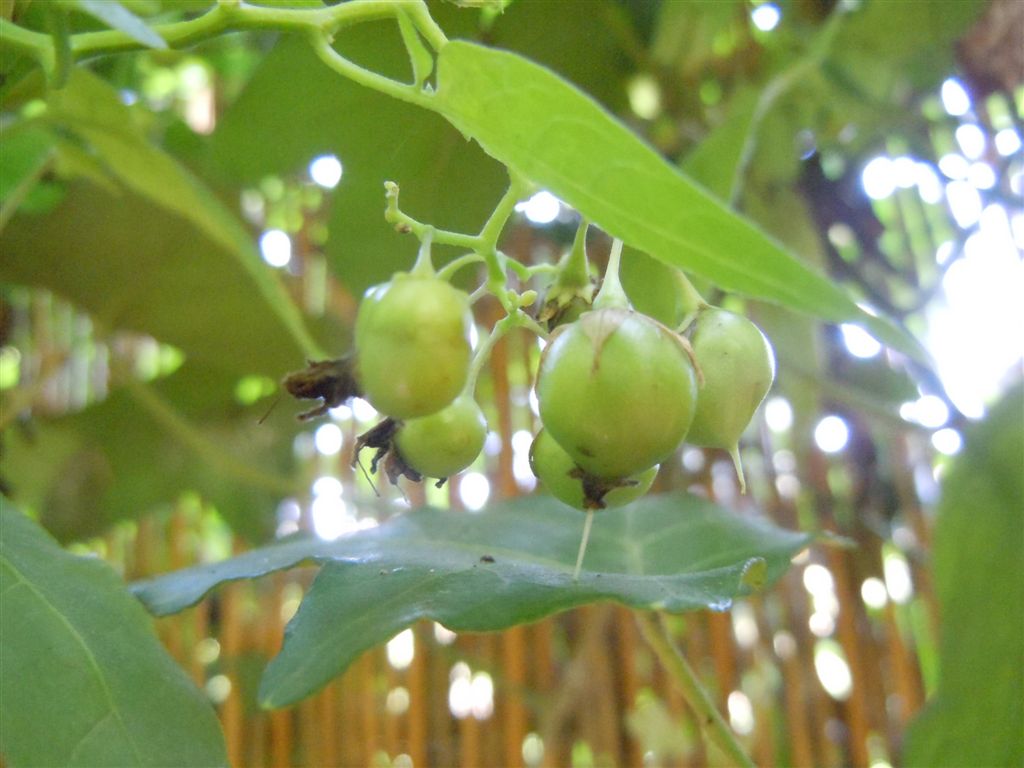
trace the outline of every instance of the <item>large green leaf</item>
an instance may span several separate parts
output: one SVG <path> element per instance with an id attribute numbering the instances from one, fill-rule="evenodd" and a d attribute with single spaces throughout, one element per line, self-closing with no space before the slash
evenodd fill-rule
<path id="1" fill-rule="evenodd" d="M 205 354 L 229 360 L 241 370 L 266 372 L 276 376 L 314 350 L 298 311 L 279 281 L 260 259 L 252 236 L 229 210 L 183 166 L 149 141 L 113 87 L 83 69 L 75 69 L 66 88 L 51 94 L 47 120 L 57 128 L 74 136 L 109 175 L 108 188 L 122 190 L 122 197 L 85 193 L 57 208 L 49 218 L 25 218 L 5 230 L 0 278 L 48 287 L 67 295 L 115 328 L 141 330 L 182 347 L 189 354 Z M 237 330 L 237 343 L 217 336 L 226 329 Z"/>
<path id="2" fill-rule="evenodd" d="M 0 658 L 0 752 L 14 766 L 216 766 L 228 764 L 223 741 L 213 709 L 161 646 L 142 607 L 128 593 L 113 569 L 97 559 L 75 556 L 64 551 L 31 520 L 6 506 L 0 511 L 0 613 L 4 646 Z"/>
<path id="3" fill-rule="evenodd" d="M 354 294 L 412 264 L 417 246 L 408 236 L 399 235 L 383 220 L 383 181 L 392 180 L 400 183 L 402 208 L 419 219 L 444 228 L 470 232 L 479 231 L 508 181 L 504 171 L 438 116 L 357 85 L 328 69 L 314 54 L 304 38 L 283 38 L 263 61 L 236 102 L 226 112 L 212 137 L 213 164 L 233 182 L 256 184 L 265 176 L 301 174 L 314 156 L 329 152 L 338 155 L 344 164 L 344 177 L 331 195 L 326 254 L 335 273 Z M 612 104 L 623 100 L 624 62 L 618 37 L 610 20 L 617 7 L 607 0 L 576 1 L 578 12 L 572 25 L 561 24 L 570 3 L 529 0 L 514 3 L 496 20 L 489 34 L 498 44 L 524 52 Z M 368 23 L 339 33 L 336 46 L 342 53 L 366 67 L 398 79 L 410 80 L 407 58 L 394 24 Z M 474 36 L 476 13 L 442 2 L 431 11 L 450 36 Z"/>
<path id="4" fill-rule="evenodd" d="M 895 98 L 903 98 L 909 90 L 923 91 L 934 87 L 953 70 L 956 43 L 989 5 L 985 0 L 937 0 L 929 3 L 873 1 L 862 4 L 842 23 L 825 69 L 832 78 L 862 99 L 890 99 L 898 88 L 904 92 Z"/>
<path id="5" fill-rule="evenodd" d="M 394 272 L 412 267 L 418 245 L 411 236 L 398 234 L 384 219 L 384 181 L 393 180 L 400 184 L 402 207 L 417 218 L 447 229 L 477 231 L 500 196 L 507 177 L 474 146 L 467 143 L 441 117 L 355 84 L 327 68 L 312 51 L 305 38 L 283 38 L 261 64 L 243 92 L 221 120 L 212 138 L 213 163 L 234 183 L 257 184 L 264 176 L 302 174 L 315 155 L 336 153 L 345 170 L 339 186 L 330 193 L 329 237 L 324 249 L 332 270 L 355 295 Z M 395 77 L 406 77 L 405 55 L 396 31 L 368 23 L 339 34 L 339 50 L 368 67 Z"/>
<path id="6" fill-rule="evenodd" d="M 649 497 L 630 507 L 603 512 L 596 518 L 580 581 L 571 578 L 585 516 L 547 497 L 531 497 L 496 505 L 479 514 L 427 508 L 401 515 L 378 527 L 332 542 L 297 540 L 251 552 L 224 563 L 189 569 L 134 586 L 137 595 L 158 615 L 182 609 L 223 581 L 258 576 L 310 559 L 327 562 L 286 632 L 285 647 L 267 670 L 260 695 L 265 706 L 284 706 L 309 694 L 340 673 L 365 650 L 384 641 L 419 618 L 432 618 L 459 632 L 498 630 L 591 602 L 611 600 L 638 608 L 682 611 L 707 607 L 725 609 L 733 598 L 780 576 L 792 556 L 809 542 L 809 536 L 737 516 L 696 497 L 680 494 Z"/>
<path id="7" fill-rule="evenodd" d="M 916 766 L 1018 766 L 1024 763 L 1024 563 L 1021 558 L 1024 526 L 1024 387 L 1017 385 L 967 437 L 966 446 L 945 480 L 935 529 L 934 558 L 936 589 L 942 608 L 939 685 L 936 694 L 909 731 L 905 764 Z"/>
<path id="8" fill-rule="evenodd" d="M 514 54 L 456 41 L 444 46 L 439 56 L 437 100 L 440 111 L 467 136 L 476 139 L 489 154 L 568 202 L 613 235 L 663 261 L 711 280 L 724 289 L 773 302 L 832 321 L 862 322 L 881 340 L 910 354 L 925 358 L 920 345 L 905 331 L 860 309 L 840 288 L 799 261 L 740 216 L 734 214 L 680 173 L 592 100 L 548 70 Z"/>
<path id="9" fill-rule="evenodd" d="M 277 378 L 284 372 L 302 366 L 303 352 L 246 274 L 223 248 L 194 229 L 187 221 L 128 191 L 116 194 L 88 183 L 71 184 L 63 201 L 48 215 L 19 214 L 0 236 L 0 281 L 49 288 L 90 312 L 102 330 L 139 330 L 180 348 L 192 359 L 238 373 L 260 373 Z"/>

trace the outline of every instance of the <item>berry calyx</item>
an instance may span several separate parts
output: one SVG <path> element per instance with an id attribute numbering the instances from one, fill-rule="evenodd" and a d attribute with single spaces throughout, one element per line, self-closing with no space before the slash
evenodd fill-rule
<path id="1" fill-rule="evenodd" d="M 576 465 L 572 458 L 543 428 L 536 436 L 531 446 L 529 458 L 531 469 L 543 486 L 553 496 L 568 505 L 581 510 L 611 508 L 625 505 L 641 497 L 650 489 L 658 470 L 658 466 L 652 467 L 632 477 L 622 480 L 606 481 L 588 474 Z"/>

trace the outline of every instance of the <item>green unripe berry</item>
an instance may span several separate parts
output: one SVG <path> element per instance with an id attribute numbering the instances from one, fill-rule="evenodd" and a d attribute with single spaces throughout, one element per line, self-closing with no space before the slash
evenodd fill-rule
<path id="1" fill-rule="evenodd" d="M 427 416 L 405 421 L 397 432 L 395 444 L 401 457 L 407 465 L 422 475 L 437 478 L 446 478 L 459 472 L 471 465 L 483 448 L 487 432 L 487 424 L 483 413 L 476 401 L 469 394 L 462 394 L 442 410 Z"/>
<path id="2" fill-rule="evenodd" d="M 738 446 L 740 437 L 774 381 L 775 361 L 770 344 L 758 327 L 744 317 L 722 309 L 710 309 L 702 312 L 695 321 L 691 341 L 694 353 L 701 368 L 704 381 L 698 396 L 696 413 L 686 440 L 695 445 L 727 449 L 730 453 L 738 476 L 741 492 L 745 492 L 746 486 Z"/>
<path id="3" fill-rule="evenodd" d="M 396 419 L 410 419 L 431 414 L 451 403 L 461 392 L 467 378 L 470 356 L 469 331 L 472 320 L 468 295 L 436 277 L 401 273 L 387 283 L 372 287 L 365 294 L 358 312 L 355 329 L 359 382 L 365 397 L 377 410 Z"/>
<path id="4" fill-rule="evenodd" d="M 534 439 L 530 452 L 530 465 L 534 474 L 551 495 L 568 505 L 581 510 L 623 506 L 643 496 L 650 489 L 658 470 L 658 466 L 654 466 L 612 487 L 599 488 L 595 494 L 593 487 L 588 488 L 582 472 L 569 455 L 545 430 L 541 430 Z"/>
<path id="5" fill-rule="evenodd" d="M 696 412 L 685 441 L 694 445 L 730 449 L 734 447 L 774 381 L 775 362 L 771 347 L 760 329 L 745 317 L 722 309 L 710 309 L 701 313 L 695 321 L 691 342 L 697 360 L 703 372 L 704 382 L 698 393 Z"/>
<path id="6" fill-rule="evenodd" d="M 696 375 L 684 343 L 676 334 L 650 318 L 627 309 L 614 307 L 584 313 L 577 322 L 562 327 L 552 338 L 542 356 L 536 384 L 541 420 L 549 433 L 584 471 L 603 479 L 629 478 L 668 458 L 683 439 L 692 419 L 697 393 Z"/>

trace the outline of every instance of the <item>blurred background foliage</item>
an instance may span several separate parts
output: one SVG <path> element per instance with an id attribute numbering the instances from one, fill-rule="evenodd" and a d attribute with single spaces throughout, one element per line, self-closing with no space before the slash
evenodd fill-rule
<path id="1" fill-rule="evenodd" d="M 401 184 L 403 210 L 442 228 L 476 232 L 505 187 L 505 171 L 438 116 L 361 88 L 326 69 L 303 40 L 281 34 L 229 34 L 182 51 L 154 50 L 83 61 L 59 91 L 47 91 L 40 73 L 11 53 L 0 58 L 0 227 L 0 381 L 3 491 L 63 542 L 112 553 L 97 537 L 130 535 L 137 523 L 198 505 L 208 518 L 201 558 L 306 526 L 329 537 L 374 511 L 348 511 L 351 522 L 317 525 L 315 480 L 340 474 L 358 499 L 371 497 L 365 482 L 338 470 L 343 431 L 367 418 L 358 408 L 337 410 L 326 424 L 299 424 L 292 402 L 275 401 L 279 380 L 315 349 L 336 357 L 348 349 L 354 309 L 363 289 L 412 264 L 416 245 L 383 222 L 383 181 Z M 703 287 L 711 297 L 742 307 L 764 327 L 779 354 L 779 382 L 745 442 L 756 504 L 808 529 L 827 528 L 909 559 L 923 580 L 931 580 L 930 520 L 947 471 L 963 460 L 980 490 L 949 492 L 944 505 L 965 528 L 949 521 L 935 552 L 939 596 L 963 633 L 982 632 L 996 644 L 985 655 L 1011 660 L 1007 670 L 978 666 L 978 675 L 1020 680 L 1020 633 L 988 633 L 996 595 L 1007 596 L 1006 612 L 1021 611 L 1020 504 L 1019 388 L 1008 396 L 1007 415 L 981 428 L 978 451 L 962 455 L 963 435 L 1020 378 L 1024 303 L 1021 122 L 1024 6 L 1014 0 L 695 2 L 636 0 L 514 0 L 500 13 L 433 1 L 430 10 L 448 35 L 511 49 L 551 68 L 599 101 L 686 173 L 862 300 L 901 321 L 928 346 L 936 365 L 928 370 L 882 348 L 859 327 L 829 325 Z M 514 435 L 530 428 L 528 350 L 481 390 L 514 399 L 514 417 L 491 408 L 498 449 L 481 459 L 459 502 L 472 506 L 533 485 L 518 468 L 511 483 L 494 473 L 522 466 L 526 448 Z M 541 193 L 520 208 L 505 249 L 525 261 L 554 260 L 572 239 L 573 212 Z M 409 67 L 396 27 L 374 23 L 344 31 L 337 48 L 374 71 L 405 78 Z M 668 321 L 675 315 L 666 266 L 628 251 L 622 278 L 637 307 Z M 705 492 L 747 508 L 706 460 L 686 456 L 662 478 L 662 487 L 708 484 Z M 122 0 L 150 25 L 189 17 L 209 7 L 203 0 Z M 938 655 L 971 653 L 923 631 L 913 635 L 927 692 L 935 689 Z M 45 1 L 3 0 L 0 13 L 27 28 L 47 29 Z M 665 743 L 664 713 L 648 702 L 634 712 L 651 745 Z M 1016 543 L 992 573 L 978 567 L 1000 542 Z M 922 749 L 920 764 L 957 763 L 957 752 Z M 73 32 L 103 28 L 94 16 L 72 13 Z M 1020 733 L 1020 709 L 991 716 Z M 264 0 L 263 5 L 316 6 L 319 0 Z M 866 762 L 849 743 L 837 762 Z M 950 575 L 967 569 L 981 580 L 971 586 Z M 485 326 L 494 316 L 485 304 L 478 319 Z M 957 557 L 951 539 L 971 549 Z M 873 764 L 900 757 L 887 750 Z"/>

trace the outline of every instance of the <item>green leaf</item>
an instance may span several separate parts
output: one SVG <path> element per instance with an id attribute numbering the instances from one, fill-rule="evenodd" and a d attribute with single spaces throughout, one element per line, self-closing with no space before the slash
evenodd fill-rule
<path id="1" fill-rule="evenodd" d="M 854 321 L 863 323 L 881 340 L 916 357 L 928 357 L 918 343 L 905 331 L 860 309 L 843 290 L 795 258 L 743 218 L 730 211 L 671 166 L 596 103 L 548 70 L 514 54 L 456 41 L 442 47 L 438 68 L 438 109 L 466 135 L 477 140 L 487 153 L 554 193 L 613 235 L 661 260 L 711 280 L 724 289 L 770 301 L 835 322 Z"/>
<path id="2" fill-rule="evenodd" d="M 330 193 L 329 237 L 324 249 L 332 270 L 354 295 L 388 278 L 393 271 L 410 268 L 417 248 L 409 236 L 399 234 L 383 220 L 383 182 L 390 179 L 400 184 L 403 210 L 440 228 L 476 233 L 508 184 L 504 170 L 438 116 L 357 85 L 328 69 L 300 36 L 283 37 L 262 62 L 237 100 L 220 120 L 212 137 L 212 159 L 227 181 L 257 184 L 266 176 L 302 174 L 314 156 L 330 152 L 340 157 L 345 171 L 339 186 Z M 625 63 L 618 33 L 607 19 L 618 4 L 604 0 L 587 0 L 587 13 L 576 14 L 571 28 L 562 23 L 565 5 L 546 1 L 514 3 L 495 22 L 488 36 L 503 46 L 519 50 L 608 101 L 624 99 Z M 410 80 L 408 56 L 393 23 L 366 23 L 340 32 L 335 46 L 346 56 L 372 70 L 403 81 Z M 477 15 L 443 2 L 431 7 L 432 14 L 452 38 L 478 35 Z M 439 248 L 435 254 L 439 266 L 452 253 Z"/>
<path id="3" fill-rule="evenodd" d="M 33 128 L 19 131 L 12 136 L 3 138 L 3 152 L 0 152 L 0 201 L 6 200 L 16 188 L 37 173 L 46 162 L 55 142 L 49 131 L 41 128 Z"/>
<path id="4" fill-rule="evenodd" d="M 473 232 L 479 230 L 508 182 L 504 173 L 438 116 L 357 85 L 325 67 L 302 38 L 282 38 L 259 67 L 236 102 L 229 108 L 212 137 L 212 156 L 221 173 L 233 183 L 257 184 L 265 176 L 302 174 L 315 156 L 331 152 L 340 158 L 345 172 L 337 188 L 330 192 L 329 237 L 324 249 L 332 270 L 357 297 L 370 285 L 386 280 L 393 271 L 410 269 L 418 246 L 411 236 L 398 234 L 384 219 L 384 181 L 392 180 L 400 184 L 402 207 L 412 215 L 442 228 Z M 363 65 L 397 79 L 408 79 L 408 59 L 397 32 L 370 22 L 339 34 L 338 50 Z"/>
<path id="5" fill-rule="evenodd" d="M 227 766 L 224 742 L 212 707 L 161 646 L 142 607 L 129 595 L 113 570 L 99 559 L 75 556 L 64 551 L 31 520 L 5 506 L 0 512 L 0 611 L 4 647 L 0 657 L 0 751 L 13 766 Z"/>
<path id="6" fill-rule="evenodd" d="M 731 98 L 728 117 L 683 159 L 681 169 L 718 199 L 728 203 L 732 199 L 737 180 L 736 173 L 748 144 L 760 93 L 752 88 L 742 88 Z"/>
<path id="7" fill-rule="evenodd" d="M 745 568 L 764 559 L 767 582 L 782 575 L 792 555 L 809 543 L 809 536 L 737 516 L 696 497 L 680 494 L 647 498 L 630 507 L 602 512 L 596 519 L 579 582 L 571 579 L 585 516 L 548 497 L 530 497 L 500 504 L 478 514 L 426 508 L 398 516 L 378 527 L 331 542 L 297 540 L 255 551 L 223 563 L 181 571 L 132 587 L 151 611 L 160 614 L 181 610 L 224 581 L 258 576 L 312 559 L 327 563 L 286 632 L 285 647 L 268 669 L 260 691 L 264 706 L 285 706 L 311 693 L 348 667 L 361 653 L 421 618 L 432 618 L 457 631 L 495 631 L 591 602 L 612 600 L 637 608 L 682 611 L 710 607 L 724 610 L 736 596 L 750 591 L 743 581 Z"/>
<path id="8" fill-rule="evenodd" d="M 102 330 L 120 329 L 144 332 L 181 349 L 188 358 L 240 374 L 261 373 L 277 379 L 286 371 L 302 366 L 303 352 L 250 276 L 228 252 L 177 216 L 128 191 L 117 195 L 86 183 L 71 184 L 64 199 L 48 216 L 17 215 L 4 231 L 0 243 L 0 281 L 50 288 L 90 312 Z"/>
<path id="9" fill-rule="evenodd" d="M 146 47 L 158 49 L 167 49 L 167 44 L 160 36 L 143 21 L 128 10 L 121 3 L 114 0 L 74 0 L 74 7 L 100 21 L 112 29 L 119 30 Z"/>
<path id="10" fill-rule="evenodd" d="M 264 307 L 303 350 L 308 356 L 319 356 L 315 344 L 309 338 L 299 312 L 280 283 L 259 258 L 253 238 L 234 214 L 195 177 L 172 157 L 151 143 L 135 122 L 133 112 L 122 103 L 116 89 L 84 69 L 76 68 L 66 88 L 51 94 L 48 120 L 70 131 L 90 146 L 113 176 L 126 187 L 186 221 L 216 245 L 231 261 L 235 279 L 247 283 L 247 290 L 263 299 Z"/>
<path id="11" fill-rule="evenodd" d="M 905 759 L 907 765 L 950 766 L 1007 766 L 1024 764 L 1024 563 L 1021 558 L 1021 544 L 1024 539 L 1024 386 L 1017 385 L 967 437 L 965 447 L 946 477 L 938 510 L 933 550 L 936 592 L 941 606 L 940 672 L 937 693 L 910 728 Z"/>
<path id="12" fill-rule="evenodd" d="M 849 82 L 861 93 L 870 97 L 890 99 L 896 86 L 924 91 L 935 87 L 955 66 L 955 45 L 989 5 L 985 0 L 934 0 L 930 3 L 902 2 L 876 2 L 862 3 L 844 22 L 836 37 L 826 72 Z"/>

